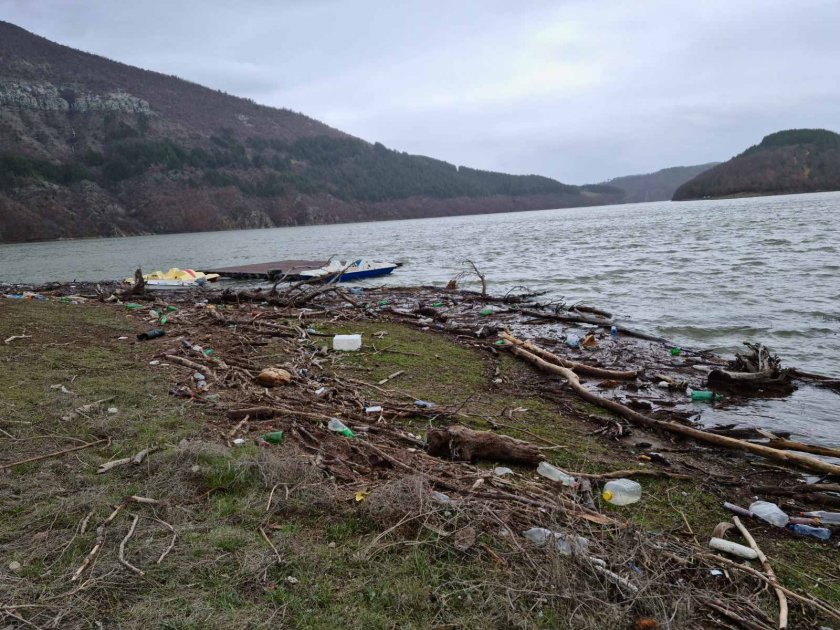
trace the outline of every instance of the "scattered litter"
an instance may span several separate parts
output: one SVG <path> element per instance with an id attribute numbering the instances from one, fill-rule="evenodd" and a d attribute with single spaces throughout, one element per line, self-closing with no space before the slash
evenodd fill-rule
<path id="1" fill-rule="evenodd" d="M 537 466 L 537 473 L 544 477 L 560 483 L 565 486 L 573 487 L 577 484 L 577 480 L 573 477 L 553 466 L 547 462 L 543 461 Z"/>
<path id="2" fill-rule="evenodd" d="M 110 407 L 107 409 L 107 413 L 110 415 L 114 415 L 118 413 L 118 408 L 114 407 Z"/>
<path id="3" fill-rule="evenodd" d="M 261 440 L 268 444 L 275 445 L 281 444 L 284 439 L 284 431 L 275 431 L 273 432 L 267 433 L 259 437 Z"/>
<path id="4" fill-rule="evenodd" d="M 723 507 L 731 512 L 743 517 L 750 518 L 754 516 L 754 515 L 751 511 L 736 505 L 728 502 L 724 502 Z"/>
<path id="5" fill-rule="evenodd" d="M 382 412 L 383 408 L 381 405 L 373 405 L 375 406 L 371 406 L 365 407 L 365 413 L 377 413 Z"/>
<path id="6" fill-rule="evenodd" d="M 121 336 L 116 340 L 120 340 L 120 341 L 129 339 L 129 337 L 125 336 Z"/>
<path id="7" fill-rule="evenodd" d="M 16 573 L 20 571 L 22 567 L 21 563 L 17 561 L 11 561 L 8 566 L 9 570 Z"/>
<path id="8" fill-rule="evenodd" d="M 571 555 L 574 553 L 584 553 L 588 550 L 589 540 L 583 537 L 575 535 L 570 536 L 562 533 L 539 527 L 535 527 L 522 532 L 523 536 L 531 542 L 539 546 L 544 546 L 553 539 L 555 549 L 564 555 Z"/>
<path id="9" fill-rule="evenodd" d="M 158 360 L 153 360 L 149 362 L 149 365 L 154 366 L 156 366 L 160 364 L 161 362 Z"/>
<path id="10" fill-rule="evenodd" d="M 148 340 L 164 336 L 166 334 L 164 329 L 160 328 L 156 328 L 137 335 L 137 338 L 139 341 Z"/>
<path id="11" fill-rule="evenodd" d="M 670 354 L 675 357 L 680 355 L 682 351 L 680 347 L 674 347 L 670 349 Z"/>
<path id="12" fill-rule="evenodd" d="M 786 528 L 796 534 L 809 537 L 815 538 L 826 541 L 830 539 L 831 533 L 829 529 L 821 527 L 814 527 L 803 524 L 788 524 Z"/>
<path id="13" fill-rule="evenodd" d="M 363 491 L 356 491 L 354 497 L 356 502 L 360 502 L 364 501 L 367 496 L 368 496 L 369 492 Z"/>
<path id="14" fill-rule="evenodd" d="M 448 504 L 452 503 L 451 498 L 447 495 L 437 491 L 432 491 L 430 494 L 431 498 L 438 503 L 444 504 Z"/>
<path id="15" fill-rule="evenodd" d="M 284 580 L 288 583 L 293 585 L 299 583 L 298 579 L 292 576 L 289 576 Z"/>
<path id="16" fill-rule="evenodd" d="M 245 444 L 246 440 L 242 438 L 237 438 L 231 441 L 236 446 L 241 446 Z"/>
<path id="17" fill-rule="evenodd" d="M 320 397 L 322 395 L 326 392 L 327 388 L 322 386 L 313 392 L 318 396 Z"/>
<path id="18" fill-rule="evenodd" d="M 573 333 L 566 336 L 565 343 L 569 348 L 579 348 L 581 341 L 580 337 L 576 334 Z"/>
<path id="19" fill-rule="evenodd" d="M 262 370 L 257 377 L 257 383 L 266 387 L 272 387 L 287 384 L 291 381 L 291 375 L 287 370 L 280 368 L 274 368 L 270 367 Z"/>
<path id="20" fill-rule="evenodd" d="M 689 388 L 687 392 L 692 401 L 721 401 L 723 398 L 723 396 L 707 390 L 693 390 Z"/>
<path id="21" fill-rule="evenodd" d="M 357 351 L 361 348 L 362 342 L 362 334 L 348 334 L 346 335 L 335 335 L 333 338 L 333 350 L 340 351 Z"/>
<path id="22" fill-rule="evenodd" d="M 332 431 L 340 434 L 346 437 L 350 438 L 355 437 L 353 432 L 342 422 L 336 418 L 331 418 L 328 423 L 327 428 Z"/>
<path id="23" fill-rule="evenodd" d="M 493 314 L 494 313 L 494 309 L 488 307 L 479 311 L 479 315 L 482 316 L 488 316 Z"/>
<path id="24" fill-rule="evenodd" d="M 638 502 L 641 498 L 642 489 L 640 484 L 634 481 L 627 479 L 615 479 L 607 482 L 601 495 L 604 500 L 614 505 L 623 506 Z"/>
<path id="25" fill-rule="evenodd" d="M 724 552 L 744 559 L 753 560 L 758 558 L 756 551 L 746 546 L 719 538 L 714 537 L 709 540 L 709 547 L 714 550 Z"/>
<path id="26" fill-rule="evenodd" d="M 775 504 L 764 501 L 756 501 L 749 506 L 749 512 L 768 523 L 777 527 L 785 527 L 789 521 L 789 517 Z"/>
<path id="27" fill-rule="evenodd" d="M 507 467 L 495 467 L 493 471 L 495 475 L 500 477 L 508 475 L 512 475 L 514 472 L 513 470 Z"/>
<path id="28" fill-rule="evenodd" d="M 825 524 L 840 525 L 840 512 L 813 511 L 809 512 L 801 513 L 804 516 L 818 519 L 821 523 Z"/>
<path id="29" fill-rule="evenodd" d="M 723 576 L 724 574 L 722 570 L 718 569 L 711 569 L 710 571 L 710 575 L 717 577 Z"/>
<path id="30" fill-rule="evenodd" d="M 431 402 L 422 400 L 417 400 L 413 403 L 419 408 L 421 408 L 430 409 L 435 407 L 435 404 Z"/>

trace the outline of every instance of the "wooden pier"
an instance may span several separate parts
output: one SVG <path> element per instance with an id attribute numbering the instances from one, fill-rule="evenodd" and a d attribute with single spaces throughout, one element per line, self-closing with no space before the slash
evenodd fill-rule
<path id="1" fill-rule="evenodd" d="M 328 264 L 328 261 L 295 260 L 282 260 L 284 261 L 265 262 L 239 266 L 206 268 L 201 270 L 205 273 L 215 273 L 225 278 L 238 279 L 261 279 L 272 280 L 287 275 L 295 275 L 304 271 L 317 269 Z"/>

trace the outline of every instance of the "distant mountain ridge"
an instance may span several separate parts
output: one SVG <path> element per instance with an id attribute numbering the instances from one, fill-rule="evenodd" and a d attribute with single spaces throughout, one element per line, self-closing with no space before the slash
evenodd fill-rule
<path id="1" fill-rule="evenodd" d="M 792 129 L 777 132 L 764 137 L 762 141 L 726 162 L 700 174 L 678 188 L 673 195 L 674 201 L 729 197 L 815 192 L 840 190 L 840 134 L 822 129 Z"/>
<path id="2" fill-rule="evenodd" d="M 621 191 L 607 186 L 593 188 L 572 186 L 538 175 L 511 175 L 460 167 L 431 158 L 406 154 L 358 139 L 301 114 L 264 106 L 173 77 L 140 69 L 56 44 L 8 23 L 0 21 L 0 242 L 76 237 L 228 229 L 497 212 L 614 203 L 621 200 Z"/>
<path id="3" fill-rule="evenodd" d="M 618 188 L 624 191 L 623 203 L 632 203 L 662 201 L 671 200 L 677 188 L 701 173 L 719 164 L 718 161 L 705 164 L 690 166 L 669 167 L 652 173 L 624 176 L 615 178 L 603 183 L 609 186 Z"/>

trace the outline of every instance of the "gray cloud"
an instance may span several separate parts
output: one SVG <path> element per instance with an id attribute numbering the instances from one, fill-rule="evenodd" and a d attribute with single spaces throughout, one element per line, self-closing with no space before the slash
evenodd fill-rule
<path id="1" fill-rule="evenodd" d="M 570 183 L 593 182 L 624 174 L 727 158 L 777 129 L 808 126 L 840 129 L 840 82 L 838 78 L 840 4 L 829 0 L 709 0 L 705 2 L 573 0 L 518 3 L 491 1 L 458 3 L 429 0 L 392 3 L 326 0 L 281 2 L 245 0 L 236 3 L 205 0 L 135 2 L 51 0 L 0 0 L 0 17 L 60 43 L 197 82 L 264 103 L 298 110 L 360 137 L 396 148 L 481 168 L 548 175 Z"/>

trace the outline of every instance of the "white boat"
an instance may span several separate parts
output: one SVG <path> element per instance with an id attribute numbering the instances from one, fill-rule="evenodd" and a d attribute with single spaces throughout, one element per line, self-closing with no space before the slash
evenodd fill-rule
<path id="1" fill-rule="evenodd" d="M 351 281 L 390 274 L 399 265 L 395 263 L 380 262 L 361 258 L 353 261 L 344 261 L 332 260 L 325 266 L 315 269 L 301 272 L 296 276 L 300 279 L 306 279 L 328 281 L 340 275 L 339 282 Z"/>

